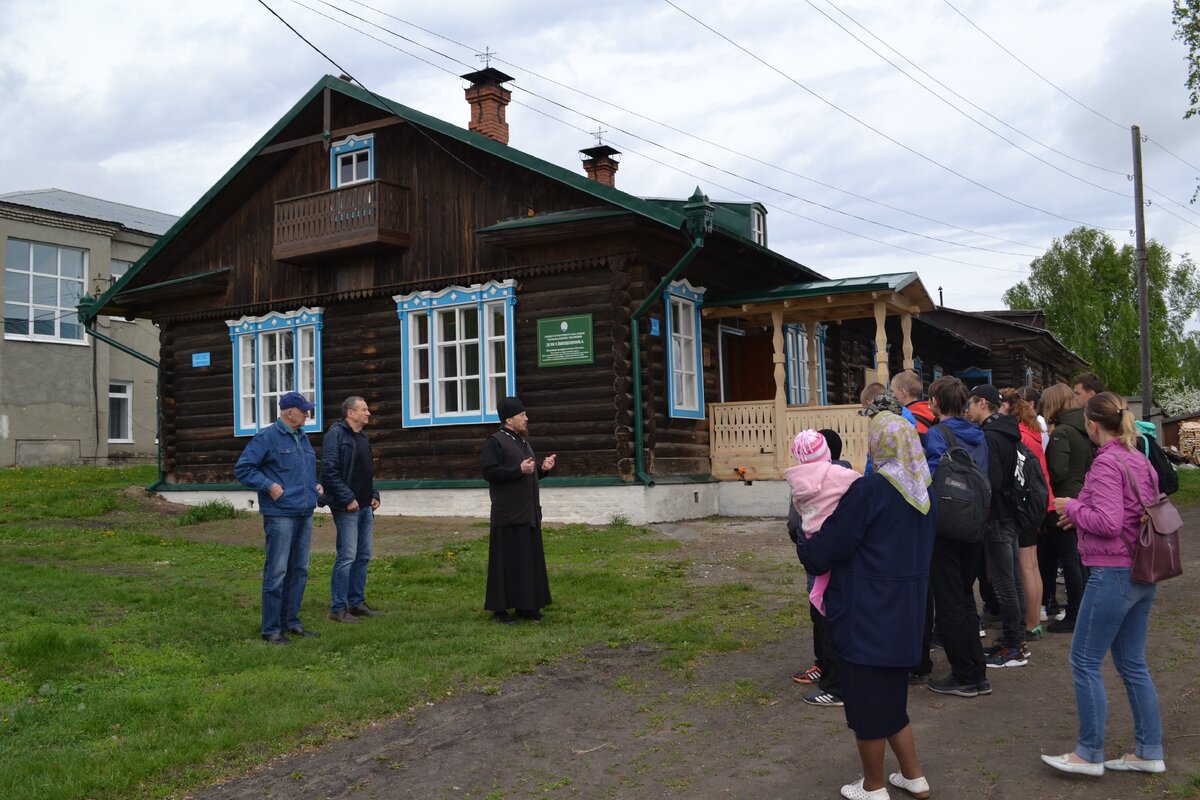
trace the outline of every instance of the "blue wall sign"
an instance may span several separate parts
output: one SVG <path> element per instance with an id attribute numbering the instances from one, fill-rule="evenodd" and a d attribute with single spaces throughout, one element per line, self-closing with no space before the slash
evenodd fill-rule
<path id="1" fill-rule="evenodd" d="M 661 336 L 660 327 L 660 319 L 656 317 L 650 317 L 650 335 L 655 336 Z"/>
<path id="2" fill-rule="evenodd" d="M 211 355 L 208 351 L 201 353 L 192 353 L 192 365 L 194 368 L 203 367 L 207 367 L 211 365 Z"/>

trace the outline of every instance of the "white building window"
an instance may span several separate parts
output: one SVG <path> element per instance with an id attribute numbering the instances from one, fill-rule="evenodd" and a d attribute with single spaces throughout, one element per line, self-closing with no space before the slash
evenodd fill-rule
<path id="1" fill-rule="evenodd" d="M 272 312 L 264 316 L 227 321 L 233 348 L 234 400 L 234 426 L 236 435 L 251 435 L 273 423 L 278 416 L 278 403 L 281 396 L 290 391 L 298 391 L 317 406 L 309 414 L 303 430 L 317 432 L 322 431 L 321 374 L 321 333 L 323 322 L 323 308 L 303 308 L 290 312 Z"/>
<path id="2" fill-rule="evenodd" d="M 787 394 L 787 402 L 792 405 L 804 405 L 810 402 L 808 343 L 807 324 L 788 324 L 784 326 L 785 336 L 785 358 Z M 825 326 L 817 325 L 817 404 L 827 404 L 827 392 L 825 366 Z"/>
<path id="3" fill-rule="evenodd" d="M 669 378 L 668 385 L 668 406 L 671 417 L 700 419 L 704 417 L 703 374 L 701 340 L 700 309 L 706 289 L 692 286 L 687 280 L 671 283 L 666 291 L 665 300 L 669 341 L 667 350 Z"/>
<path id="4" fill-rule="evenodd" d="M 84 329 L 78 318 L 77 305 L 85 293 L 89 251 L 11 238 L 7 240 L 5 266 L 5 338 L 76 343 L 84 343 Z"/>
<path id="5" fill-rule="evenodd" d="M 404 383 L 403 425 L 407 427 L 498 422 L 496 404 L 499 399 L 515 393 L 515 371 L 513 355 L 513 307 L 515 303 L 515 281 L 509 280 L 465 287 L 453 286 L 434 292 L 418 292 L 394 297 L 400 322 L 403 357 L 402 367 Z"/>
<path id="6" fill-rule="evenodd" d="M 331 188 L 337 188 L 374 179 L 373 147 L 374 135 L 370 134 L 362 137 L 351 136 L 331 146 Z"/>
<path id="7" fill-rule="evenodd" d="M 112 381 L 109 385 L 108 443 L 134 443 L 132 428 L 133 420 L 133 383 L 124 381 Z"/>
<path id="8" fill-rule="evenodd" d="M 751 238 L 755 243 L 765 247 L 767 246 L 766 226 L 766 211 L 757 207 L 751 207 Z"/>
<path id="9" fill-rule="evenodd" d="M 110 262 L 110 284 L 114 283 L 126 274 L 133 264 L 133 262 L 122 260 L 112 259 Z"/>

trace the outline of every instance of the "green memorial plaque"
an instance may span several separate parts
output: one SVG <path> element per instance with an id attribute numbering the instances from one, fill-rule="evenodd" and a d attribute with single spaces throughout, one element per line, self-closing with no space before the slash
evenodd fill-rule
<path id="1" fill-rule="evenodd" d="M 553 367 L 594 363 L 592 315 L 582 315 L 541 319 L 537 321 L 538 367 Z"/>

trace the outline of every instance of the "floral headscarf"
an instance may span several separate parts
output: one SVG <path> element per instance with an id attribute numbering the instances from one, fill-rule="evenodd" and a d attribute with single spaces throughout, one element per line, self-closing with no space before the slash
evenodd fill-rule
<path id="1" fill-rule="evenodd" d="M 882 411 L 872 418 L 868 433 L 868 446 L 874 470 L 882 474 L 911 505 L 923 514 L 928 514 L 930 503 L 927 487 L 932 483 L 924 453 L 913 425 L 903 418 L 888 411 Z"/>

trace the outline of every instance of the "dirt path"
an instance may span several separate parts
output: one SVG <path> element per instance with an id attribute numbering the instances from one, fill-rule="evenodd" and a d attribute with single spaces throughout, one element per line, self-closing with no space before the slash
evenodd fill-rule
<path id="1" fill-rule="evenodd" d="M 792 638 L 762 648 L 709 659 L 694 668 L 686 681 L 656 665 L 658 655 L 652 648 L 594 648 L 581 656 L 504 683 L 498 694 L 471 693 L 421 709 L 412 720 L 390 719 L 323 748 L 278 759 L 260 771 L 191 795 L 198 800 L 246 798 L 746 798 L 837 798 L 839 786 L 860 775 L 857 755 L 841 709 L 809 707 L 789 675 L 811 662 L 811 640 L 806 623 Z M 937 798 L 1033 800 L 1131 798 L 1160 795 L 1184 783 L 1190 788 L 1172 797 L 1200 797 L 1200 672 L 1195 649 L 1200 630 L 1194 599 L 1200 586 L 1200 545 L 1186 542 L 1185 575 L 1163 585 L 1153 614 L 1149 659 L 1161 695 L 1169 772 L 1163 776 L 1109 774 L 1099 780 L 1064 776 L 1040 764 L 1039 752 L 1062 753 L 1073 746 L 1076 721 L 1068 657 L 1069 635 L 1052 635 L 1031 645 L 1035 654 L 1028 667 L 989 671 L 994 694 L 973 699 L 939 696 L 922 687 L 910 690 L 909 710 L 924 766 Z M 781 519 L 705 521 L 658 526 L 659 533 L 682 542 L 696 581 L 778 581 L 779 566 L 794 558 L 783 537 Z M 1114 756 L 1132 747 L 1131 713 L 1112 666 L 1105 668 L 1110 700 L 1108 751 Z M 1200 530 L 1200 509 L 1185 510 L 1186 530 Z M 941 652 L 935 653 L 935 675 L 946 672 Z M 542 624 L 555 624 L 552 612 Z"/>

